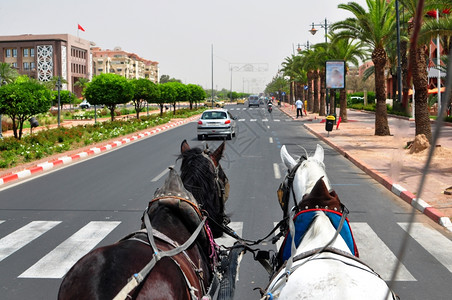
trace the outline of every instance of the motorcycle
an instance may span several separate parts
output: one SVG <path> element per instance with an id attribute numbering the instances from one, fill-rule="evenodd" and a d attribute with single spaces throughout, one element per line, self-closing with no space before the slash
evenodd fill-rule
<path id="1" fill-rule="evenodd" d="M 272 103 L 268 103 L 268 112 L 271 113 L 272 113 L 272 105 L 273 107 Z"/>

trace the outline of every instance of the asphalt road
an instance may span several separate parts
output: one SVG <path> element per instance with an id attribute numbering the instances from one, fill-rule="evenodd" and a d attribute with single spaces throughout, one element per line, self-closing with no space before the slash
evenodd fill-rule
<path id="1" fill-rule="evenodd" d="M 63 275 L 76 259 L 94 247 L 110 244 L 139 228 L 141 214 L 157 188 L 163 184 L 168 166 L 180 167 L 176 159 L 182 139 L 187 139 L 192 147 L 207 143 L 213 149 L 220 144 L 221 140 L 196 141 L 196 122 L 188 124 L 130 144 L 106 153 L 9 186 L 0 191 L 0 299 L 55 299 Z M 230 112 L 238 118 L 238 136 L 228 141 L 222 165 L 231 182 L 230 197 L 226 206 L 232 221 L 231 226 L 245 238 L 256 239 L 265 236 L 283 216 L 276 199 L 276 191 L 285 171 L 279 156 L 280 147 L 285 144 L 292 155 L 302 155 L 304 150 L 313 153 L 318 142 L 325 148 L 325 162 L 329 179 L 340 198 L 350 211 L 349 218 L 361 256 L 385 279 L 390 279 L 405 232 L 403 228 L 408 220 L 411 207 L 393 195 L 348 161 L 306 131 L 299 122 L 292 121 L 275 109 L 271 115 L 265 109 L 229 106 Z M 415 232 L 409 239 L 408 251 L 393 288 L 404 299 L 450 299 L 452 276 L 452 236 L 423 215 L 417 214 Z M 259 299 L 259 292 L 252 290 L 257 287 L 265 288 L 269 278 L 264 269 L 248 254 L 242 259 L 235 299 Z M 264 248 L 276 249 L 275 245 L 265 245 Z M 222 243 L 231 243 L 231 239 L 223 239 Z"/>

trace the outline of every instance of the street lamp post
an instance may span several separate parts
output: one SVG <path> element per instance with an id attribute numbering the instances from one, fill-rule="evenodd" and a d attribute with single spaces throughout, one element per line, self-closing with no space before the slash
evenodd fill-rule
<path id="1" fill-rule="evenodd" d="M 328 27 L 328 23 L 326 18 L 325 17 L 325 21 L 322 25 L 322 23 L 316 24 L 312 23 L 311 28 L 309 31 L 312 35 L 315 35 L 318 30 L 314 28 L 316 27 L 314 26 L 319 26 L 325 30 L 325 43 L 327 43 L 327 36 L 328 30 L 327 32 Z"/>
<path id="2" fill-rule="evenodd" d="M 301 52 L 301 48 L 302 46 L 306 48 L 308 50 L 310 49 L 310 45 L 309 40 L 305 43 L 307 44 L 302 44 L 298 43 L 297 46 L 297 51 L 298 53 Z"/>
<path id="3" fill-rule="evenodd" d="M 313 35 L 315 35 L 318 30 L 314 28 L 316 27 L 314 26 L 319 26 L 325 30 L 325 44 L 329 43 L 328 42 L 327 36 L 328 32 L 328 23 L 326 17 L 324 23 L 314 24 L 314 22 L 312 22 L 311 29 L 308 31 Z M 330 113 L 331 113 L 331 106 L 329 110 L 328 109 L 328 105 L 330 105 L 329 93 L 329 89 L 326 88 L 325 90 L 326 94 L 326 100 L 327 106 L 326 104 L 327 114 Z M 335 102 L 334 105 L 336 105 Z"/>
<path id="4" fill-rule="evenodd" d="M 58 94 L 58 114 L 57 118 L 58 122 L 58 127 L 60 127 L 60 91 L 62 86 L 61 85 L 61 78 L 62 77 L 58 76 L 57 86 Z"/>

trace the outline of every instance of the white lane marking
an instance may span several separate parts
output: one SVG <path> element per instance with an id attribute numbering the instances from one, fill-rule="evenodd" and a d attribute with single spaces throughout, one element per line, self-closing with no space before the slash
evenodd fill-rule
<path id="1" fill-rule="evenodd" d="M 273 143 L 273 138 L 271 137 L 269 137 L 269 143 L 273 144 L 271 143 Z"/>
<path id="2" fill-rule="evenodd" d="M 256 119 L 250 119 L 250 122 L 254 122 L 258 120 Z"/>
<path id="3" fill-rule="evenodd" d="M 223 234 L 223 237 L 215 239 L 215 242 L 219 245 L 223 245 L 226 247 L 232 247 L 236 240 L 235 238 L 228 236 L 230 235 Z M 243 222 L 231 222 L 228 226 L 233 229 L 235 233 L 241 237 L 242 237 L 243 227 Z"/>
<path id="4" fill-rule="evenodd" d="M 62 278 L 67 272 L 78 260 L 92 249 L 122 222 L 116 221 L 92 221 L 70 237 L 45 256 L 19 276 L 21 278 Z"/>
<path id="5" fill-rule="evenodd" d="M 279 167 L 277 163 L 273 163 L 273 165 L 274 175 L 275 179 L 280 179 L 281 177 L 281 175 Z"/>
<path id="6" fill-rule="evenodd" d="M 4 220 L 0 220 L 0 224 L 6 221 L 4 221 Z"/>
<path id="7" fill-rule="evenodd" d="M 395 266 L 398 259 L 394 254 L 372 229 L 367 223 L 357 222 L 352 222 L 351 225 L 361 259 L 371 267 L 385 280 L 390 280 L 392 276 L 393 268 Z M 406 268 L 402 263 L 397 275 L 396 281 L 417 281 Z"/>
<path id="8" fill-rule="evenodd" d="M 241 122 L 245 121 L 245 119 L 240 119 L 237 121 Z"/>
<path id="9" fill-rule="evenodd" d="M 421 223 L 413 223 L 412 228 L 410 235 L 424 248 L 438 260 L 442 264 L 452 273 L 452 255 L 451 257 L 452 242 L 437 231 L 432 228 L 425 225 Z M 408 223 L 397 223 L 401 228 L 406 231 L 408 227 Z"/>
<path id="10" fill-rule="evenodd" d="M 167 173 L 168 173 L 170 169 L 168 168 L 167 168 L 151 180 L 151 182 L 155 182 L 159 180 L 161 178 Z M 172 168 L 174 168 L 174 165 L 169 166 Z"/>
<path id="11" fill-rule="evenodd" d="M 276 122 L 280 122 L 280 120 L 279 119 L 275 119 L 272 121 Z"/>
<path id="12" fill-rule="evenodd" d="M 262 119 L 262 122 L 268 122 L 268 119 Z"/>
<path id="13" fill-rule="evenodd" d="M 283 235 L 282 238 L 281 236 L 277 242 L 276 241 L 275 247 L 276 245 L 276 249 L 278 252 L 283 242 L 285 237 Z M 279 228 L 274 232 L 274 236 L 277 236 L 280 232 Z M 275 228 L 277 226 L 279 222 L 275 222 L 273 224 Z"/>
<path id="14" fill-rule="evenodd" d="M 0 241 L 0 261 L 34 240 L 40 236 L 60 223 L 62 221 L 33 221 L 19 229 L 4 237 Z"/>

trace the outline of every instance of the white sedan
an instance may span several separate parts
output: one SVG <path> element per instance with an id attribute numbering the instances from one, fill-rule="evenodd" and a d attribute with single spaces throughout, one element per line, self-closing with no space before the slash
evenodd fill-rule
<path id="1" fill-rule="evenodd" d="M 201 117 L 198 122 L 197 131 L 198 141 L 208 137 L 226 137 L 226 139 L 231 140 L 236 134 L 236 118 L 232 116 L 228 110 L 224 109 L 211 109 L 203 112 Z"/>

